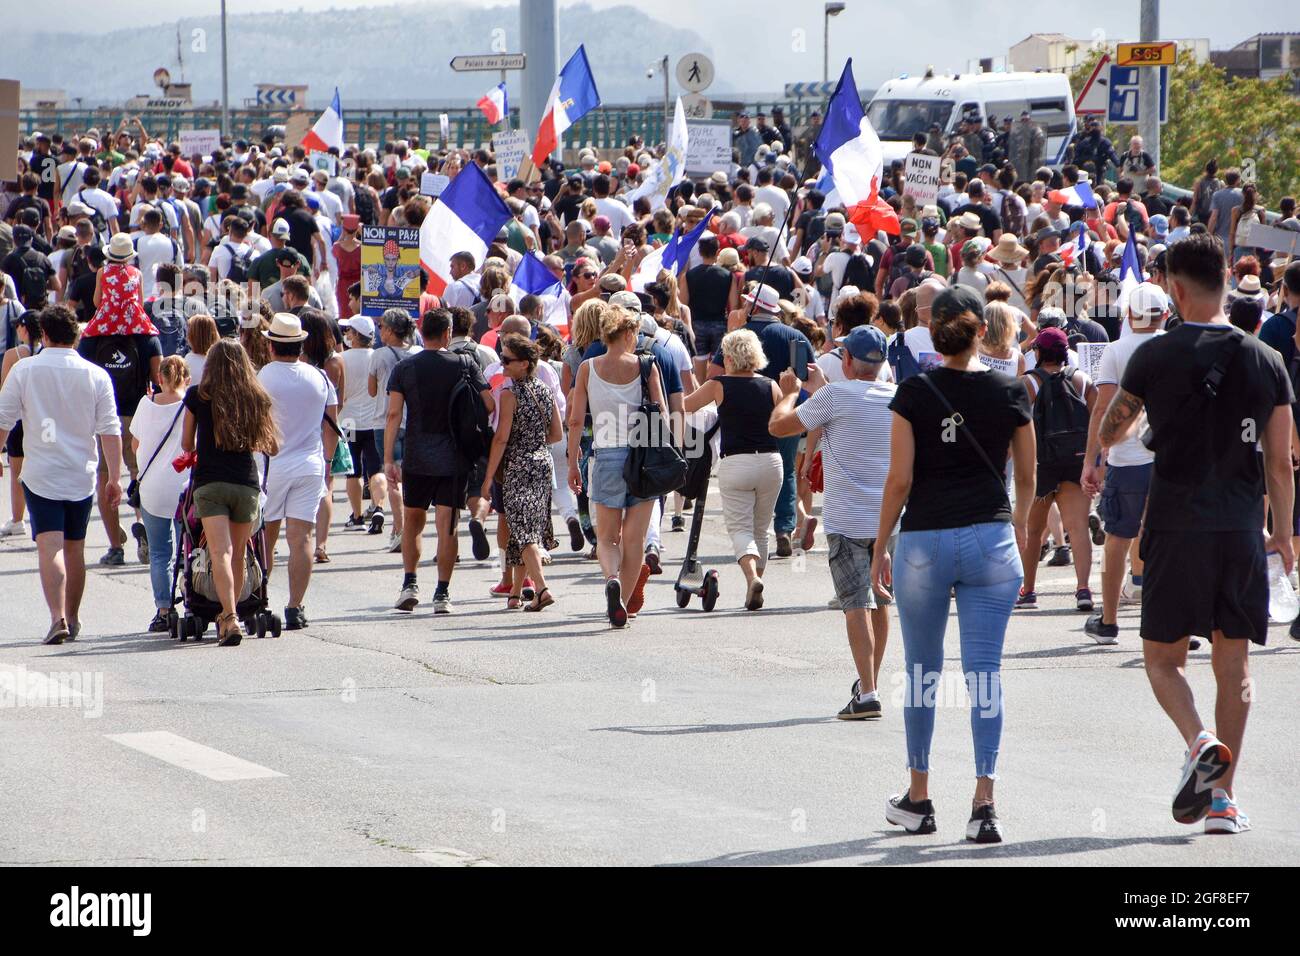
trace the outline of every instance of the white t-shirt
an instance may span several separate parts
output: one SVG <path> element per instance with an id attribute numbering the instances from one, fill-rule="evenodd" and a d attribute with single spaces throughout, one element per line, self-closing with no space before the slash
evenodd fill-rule
<path id="1" fill-rule="evenodd" d="M 104 219 L 104 225 L 99 231 L 100 242 L 107 244 L 110 239 L 109 223 L 114 220 L 119 214 L 117 203 L 110 194 L 99 187 L 78 190 L 74 198 L 95 210 Z"/>
<path id="2" fill-rule="evenodd" d="M 470 273 L 448 284 L 442 295 L 442 303 L 445 308 L 459 307 L 472 308 L 480 299 L 479 288 L 481 279 L 477 273 Z"/>
<path id="3" fill-rule="evenodd" d="M 784 222 L 790 208 L 790 198 L 785 191 L 773 185 L 756 188 L 754 203 L 765 203 L 771 206 L 775 215 L 774 222 Z"/>
<path id="4" fill-rule="evenodd" d="M 189 370 L 192 385 L 197 385 L 201 383 L 206 361 L 206 356 L 193 352 L 187 352 L 183 358 Z"/>
<path id="5" fill-rule="evenodd" d="M 228 276 L 235 257 L 237 256 L 245 258 L 248 262 L 246 268 L 250 268 L 255 255 L 248 243 L 235 243 L 230 240 L 224 240 L 213 250 L 208 264 L 216 269 L 219 279 L 224 279 Z"/>
<path id="6" fill-rule="evenodd" d="M 829 384 L 812 395 L 796 412 L 806 428 L 824 427 L 822 443 L 824 481 L 823 520 L 826 532 L 857 539 L 875 538 L 878 532 L 884 485 L 889 470 L 891 417 L 889 406 L 896 392 L 896 386 L 886 383 L 852 380 Z"/>
<path id="7" fill-rule="evenodd" d="M 135 245 L 139 268 L 142 278 L 143 297 L 147 299 L 154 294 L 156 269 L 161 263 L 170 262 L 182 267 L 182 256 L 179 243 L 159 231 L 151 235 L 142 233 L 135 238 Z"/>
<path id="8" fill-rule="evenodd" d="M 986 355 L 981 353 L 978 357 L 980 362 L 988 368 L 1001 372 L 1014 378 L 1018 376 L 1019 361 L 1017 355 L 1013 354 L 1010 358 L 1000 358 Z"/>
<path id="9" fill-rule="evenodd" d="M 88 166 L 84 163 L 76 160 L 60 163 L 57 168 L 58 181 L 61 188 L 62 201 L 66 206 L 75 196 L 76 192 L 82 188 L 84 174 Z"/>
<path id="10" fill-rule="evenodd" d="M 594 199 L 597 210 L 597 214 L 606 216 L 611 222 L 611 235 L 616 239 L 620 239 L 623 229 L 632 224 L 634 220 L 631 211 L 625 203 L 607 197 Z"/>
<path id="11" fill-rule="evenodd" d="M 385 429 L 388 405 L 388 382 L 390 374 L 398 362 L 412 355 L 418 354 L 422 349 L 418 345 L 405 348 L 381 345 L 371 350 L 367 378 L 367 383 L 370 376 L 374 376 L 377 384 L 377 393 L 373 400 L 372 414 L 370 428 L 381 431 Z M 404 405 L 402 427 L 406 425 L 406 410 Z"/>
<path id="12" fill-rule="evenodd" d="M 317 199 L 320 205 L 322 213 L 327 216 L 332 224 L 337 222 L 342 213 L 342 201 L 328 188 L 322 191 L 314 191 L 310 194 Z"/>
<path id="13" fill-rule="evenodd" d="M 340 428 L 350 440 L 355 440 L 354 431 L 371 429 L 374 400 L 368 394 L 369 365 L 373 350 L 369 348 L 348 348 L 340 355 L 344 368 L 344 391 L 338 417 Z"/>
<path id="14" fill-rule="evenodd" d="M 325 373 L 304 361 L 289 362 L 271 361 L 258 373 L 259 381 L 271 396 L 275 421 L 281 437 L 279 453 L 271 458 L 267 478 L 268 484 L 304 477 L 325 477 L 326 464 L 321 432 L 325 407 L 338 404 L 336 391 Z"/>
<path id="15" fill-rule="evenodd" d="M 1162 334 L 1163 329 L 1148 333 L 1135 333 L 1112 342 L 1103 351 L 1097 372 L 1096 385 L 1119 385 L 1126 367 L 1134 352 L 1141 346 Z M 1107 456 L 1108 464 L 1117 467 L 1125 467 L 1148 464 L 1154 461 L 1154 454 L 1141 443 L 1140 436 L 1146 426 L 1146 413 L 1143 409 L 1128 438 L 1112 447 Z"/>
<path id="16" fill-rule="evenodd" d="M 136 456 L 141 471 L 154 455 L 155 449 L 161 449 L 140 481 L 140 498 L 143 509 L 153 516 L 170 518 L 174 515 L 179 498 L 189 477 L 189 468 L 179 473 L 172 467 L 172 461 L 181 454 L 182 423 L 176 416 L 184 410 L 184 403 L 180 401 L 170 404 L 158 404 L 145 397 L 138 404 L 130 426 L 130 435 L 141 442 Z"/>
<path id="17" fill-rule="evenodd" d="M 655 334 L 655 341 L 668 351 L 680 375 L 691 370 L 693 361 L 689 351 L 679 336 L 666 328 L 660 327 Z"/>
<path id="18" fill-rule="evenodd" d="M 926 370 L 942 363 L 942 356 L 935 350 L 928 326 L 919 325 L 903 332 L 904 343 L 912 353 L 922 370 Z"/>

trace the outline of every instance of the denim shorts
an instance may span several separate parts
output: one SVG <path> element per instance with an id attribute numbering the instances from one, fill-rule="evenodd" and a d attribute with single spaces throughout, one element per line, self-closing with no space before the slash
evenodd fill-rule
<path id="1" fill-rule="evenodd" d="M 373 429 L 374 443 L 381 470 L 384 462 L 385 454 L 384 442 L 385 434 L 385 429 Z M 394 445 L 393 459 L 395 464 L 401 464 L 404 456 L 404 429 L 399 429 Z"/>
<path id="2" fill-rule="evenodd" d="M 638 498 L 630 494 L 623 476 L 624 465 L 630 452 L 628 446 L 593 449 L 590 465 L 588 496 L 593 503 L 611 508 L 626 509 L 651 499 Z"/>
<path id="3" fill-rule="evenodd" d="M 29 514 L 31 533 L 34 542 L 41 533 L 59 532 L 66 541 L 81 541 L 85 539 L 92 508 L 93 496 L 78 500 L 49 499 L 34 493 L 24 484 L 22 489 Z"/>
<path id="4" fill-rule="evenodd" d="M 1153 463 L 1132 466 L 1108 466 L 1103 488 L 1098 501 L 1097 512 L 1106 533 L 1121 538 L 1132 539 L 1138 537 L 1145 509 L 1152 473 Z"/>

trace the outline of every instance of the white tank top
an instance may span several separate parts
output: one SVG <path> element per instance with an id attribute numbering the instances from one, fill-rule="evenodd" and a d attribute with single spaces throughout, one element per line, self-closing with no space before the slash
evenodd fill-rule
<path id="1" fill-rule="evenodd" d="M 623 447 L 628 444 L 628 419 L 641 405 L 641 385 L 639 376 L 628 383 L 622 385 L 609 382 L 599 377 L 593 358 L 589 361 L 588 404 L 593 426 L 593 449 Z"/>

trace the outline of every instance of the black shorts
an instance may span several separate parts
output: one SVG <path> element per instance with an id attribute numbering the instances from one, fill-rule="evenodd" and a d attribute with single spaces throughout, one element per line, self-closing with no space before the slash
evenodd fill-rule
<path id="1" fill-rule="evenodd" d="M 403 507 L 426 511 L 431 505 L 454 508 L 459 510 L 465 508 L 467 498 L 468 474 L 448 476 L 427 476 L 404 470 L 402 476 Z"/>
<path id="2" fill-rule="evenodd" d="M 83 541 L 86 537 L 94 496 L 74 501 L 46 498 L 33 492 L 24 484 L 22 488 L 28 512 L 33 542 L 41 534 L 51 532 L 60 533 L 65 541 Z"/>
<path id="3" fill-rule="evenodd" d="M 5 451 L 10 459 L 24 457 L 23 442 L 23 429 L 22 422 L 18 420 L 8 435 L 5 444 Z"/>
<path id="4" fill-rule="evenodd" d="M 1191 635 L 1212 638 L 1214 630 L 1222 631 L 1226 638 L 1245 639 L 1264 646 L 1267 636 L 1269 596 L 1267 562 L 1260 530 L 1220 532 L 1143 531 L 1139 553 L 1144 563 L 1141 632 L 1142 639 L 1171 644 Z"/>
<path id="5" fill-rule="evenodd" d="M 374 441 L 374 432 L 370 430 L 356 430 L 355 435 L 355 440 L 348 443 L 353 465 L 352 469 L 349 473 L 349 477 L 369 478 L 370 476 L 382 473 L 383 465 Z"/>
<path id="6" fill-rule="evenodd" d="M 721 348 L 721 341 L 727 330 L 726 320 L 702 320 L 696 319 L 692 324 L 695 336 L 695 357 L 711 357 Z"/>
<path id="7" fill-rule="evenodd" d="M 468 481 L 468 493 L 470 497 L 478 497 L 485 479 L 488 459 L 484 457 L 477 460 L 474 464 L 469 474 Z"/>
<path id="8" fill-rule="evenodd" d="M 1035 498 L 1042 498 L 1055 493 L 1063 482 L 1079 484 L 1081 480 L 1082 466 L 1082 459 L 1078 462 L 1064 465 L 1048 465 L 1038 464 L 1036 471 L 1036 479 Z"/>

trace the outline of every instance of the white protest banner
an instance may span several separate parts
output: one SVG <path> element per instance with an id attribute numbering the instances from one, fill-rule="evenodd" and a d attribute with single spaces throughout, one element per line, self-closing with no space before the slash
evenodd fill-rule
<path id="1" fill-rule="evenodd" d="M 732 153 L 730 122 L 687 121 L 686 171 L 688 175 L 706 175 L 715 171 L 729 171 Z"/>
<path id="2" fill-rule="evenodd" d="M 322 170 L 332 177 L 337 176 L 337 169 L 338 157 L 328 153 L 317 151 L 310 151 L 308 154 L 308 161 L 310 166 L 313 171 Z"/>
<path id="3" fill-rule="evenodd" d="M 179 134 L 179 143 L 183 157 L 202 156 L 210 156 L 216 150 L 221 148 L 220 130 L 214 129 L 203 129 L 201 130 L 181 130 Z"/>
<path id="4" fill-rule="evenodd" d="M 1300 232 L 1256 223 L 1251 223 L 1247 242 L 1249 246 L 1267 249 L 1271 251 L 1293 256 L 1300 253 Z"/>
<path id="5" fill-rule="evenodd" d="M 422 174 L 420 190 L 421 194 L 433 197 L 439 196 L 450 183 L 450 177 L 446 175 L 433 173 L 426 171 Z"/>
<path id="6" fill-rule="evenodd" d="M 941 159 L 937 156 L 930 156 L 912 152 L 907 155 L 904 170 L 904 194 L 914 197 L 917 206 L 936 203 L 940 181 Z"/>
<path id="7" fill-rule="evenodd" d="M 529 150 L 528 134 L 521 130 L 511 130 L 494 135 L 491 139 L 496 160 L 498 182 L 506 182 L 519 176 L 521 166 Z"/>
<path id="8" fill-rule="evenodd" d="M 1090 381 L 1095 381 L 1098 375 L 1102 356 L 1110 342 L 1080 342 L 1074 347 L 1078 356 L 1080 369 L 1087 375 Z"/>

